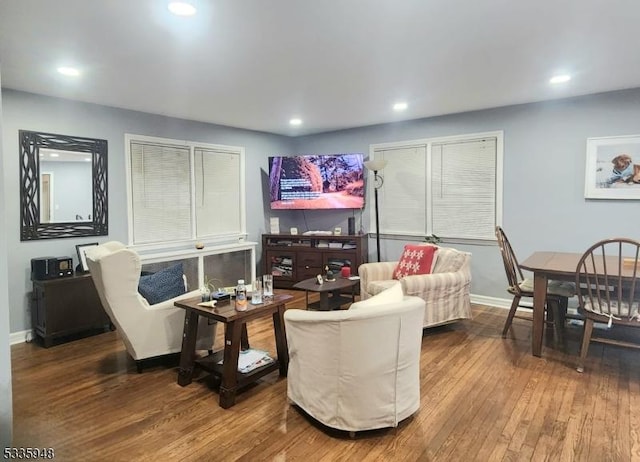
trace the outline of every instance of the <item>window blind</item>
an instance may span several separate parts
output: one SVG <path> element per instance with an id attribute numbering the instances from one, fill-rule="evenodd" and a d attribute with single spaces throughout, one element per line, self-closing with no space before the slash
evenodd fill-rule
<path id="1" fill-rule="evenodd" d="M 240 156 L 238 152 L 219 151 L 203 148 L 195 148 L 195 165 L 196 227 L 198 236 L 202 237 L 207 236 L 239 233 L 241 228 L 241 209 L 239 205 L 241 195 Z"/>
<path id="2" fill-rule="evenodd" d="M 188 147 L 156 145 L 132 142 L 130 147 L 131 159 L 131 181 L 134 239 L 134 243 L 148 243 L 186 239 L 191 237 L 191 224 L 190 151 Z"/>
<path id="3" fill-rule="evenodd" d="M 431 151 L 431 189 L 432 231 L 435 235 L 456 238 L 481 239 L 494 239 L 496 220 L 496 138 L 443 144 L 433 143 Z"/>
<path id="4" fill-rule="evenodd" d="M 384 150 L 376 152 L 376 158 L 381 157 L 388 162 L 383 171 L 378 173 L 384 178 L 384 184 L 378 191 L 381 233 L 392 234 L 424 235 L 426 224 L 425 208 L 426 204 L 426 145 L 412 147 Z"/>
<path id="5" fill-rule="evenodd" d="M 371 147 L 372 158 L 386 160 L 387 164 L 381 174 L 384 178 L 384 185 L 378 189 L 380 224 L 380 233 L 403 236 L 423 236 L 433 234 L 446 238 L 475 239 L 495 239 L 494 231 L 501 215 L 501 181 L 502 131 L 475 135 L 464 135 L 442 138 L 400 142 Z M 371 224 L 375 223 L 371 206 Z"/>
<path id="6" fill-rule="evenodd" d="M 244 150 L 240 147 L 217 145 L 134 135 L 126 135 L 130 167 L 129 171 L 130 241 L 132 245 L 177 243 L 195 239 L 224 242 L 235 240 L 245 233 Z"/>

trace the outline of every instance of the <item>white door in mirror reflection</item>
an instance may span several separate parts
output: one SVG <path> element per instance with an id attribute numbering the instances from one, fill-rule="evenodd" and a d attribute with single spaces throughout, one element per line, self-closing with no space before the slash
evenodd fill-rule
<path id="1" fill-rule="evenodd" d="M 60 151 L 46 149 L 40 149 L 40 169 L 42 173 L 40 179 L 40 223 L 92 222 L 93 200 L 92 196 L 93 186 L 91 157 L 90 153 Z"/>
<path id="2" fill-rule="evenodd" d="M 50 191 L 51 179 L 51 173 L 42 173 L 40 183 L 40 223 L 47 223 L 51 222 L 51 195 Z"/>

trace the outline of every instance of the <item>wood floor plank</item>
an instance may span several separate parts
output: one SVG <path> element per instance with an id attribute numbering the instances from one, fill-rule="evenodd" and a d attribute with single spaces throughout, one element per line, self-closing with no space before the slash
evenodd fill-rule
<path id="1" fill-rule="evenodd" d="M 560 460 L 563 452 L 564 441 L 563 437 L 567 432 L 570 416 L 570 412 L 572 400 L 576 392 L 579 380 L 576 376 L 577 372 L 571 367 L 564 365 L 557 368 L 556 373 L 560 382 L 556 387 L 554 393 L 554 399 L 555 403 L 551 406 L 551 409 L 557 408 L 557 413 L 553 422 L 548 421 L 546 429 L 542 436 L 535 446 L 532 460 Z"/>
<path id="2" fill-rule="evenodd" d="M 346 433 L 324 427 L 287 401 L 287 381 L 275 372 L 237 394 L 237 404 L 229 409 L 219 408 L 215 382 L 202 373 L 187 387 L 177 385 L 177 362 L 153 363 L 139 375 L 116 332 L 109 332 L 45 348 L 33 343 L 15 345 L 11 347 L 13 383 L 15 447 L 54 447 L 57 460 L 74 461 L 292 461 L 449 461 L 544 460 L 551 461 L 640 460 L 640 354 L 611 345 L 592 345 L 582 375 L 574 370 L 581 333 L 580 327 L 567 327 L 565 344 L 554 341 L 546 330 L 542 359 L 530 355 L 531 323 L 516 319 L 507 339 L 500 338 L 506 310 L 474 305 L 474 319 L 424 331 L 421 358 L 421 410 L 395 428 L 358 433 L 353 439 Z M 251 346 L 276 353 L 271 319 L 263 319 L 247 325 Z M 287 308 L 304 308 L 304 292 L 290 291 L 296 298 Z M 223 346 L 223 330 L 218 328 L 215 345 Z"/>
<path id="3" fill-rule="evenodd" d="M 461 460 L 474 452 L 472 446 L 484 440 L 500 414 L 501 409 L 498 388 L 504 388 L 504 384 L 509 381 L 513 373 L 513 369 L 508 368 L 506 363 L 498 358 L 494 351 L 490 354 L 495 358 L 494 369 L 491 374 L 485 374 L 479 382 L 473 386 L 477 391 L 476 396 L 467 395 L 469 405 L 455 427 L 450 431 L 446 441 L 435 456 L 444 460 Z"/>
<path id="4" fill-rule="evenodd" d="M 631 362 L 628 369 L 629 383 L 628 381 L 629 393 L 629 437 L 629 441 L 631 460 L 640 460 L 640 412 L 637 411 L 640 409 L 640 369 Z M 624 437 L 627 429 L 621 428 L 620 434 Z"/>
<path id="5" fill-rule="evenodd" d="M 517 405 L 519 398 L 530 379 L 533 370 L 518 368 L 515 364 L 510 364 L 510 369 L 512 373 L 509 379 L 504 382 L 501 390 L 496 390 L 489 399 L 494 403 L 495 414 L 490 412 L 485 418 L 486 425 L 489 429 L 479 448 L 475 450 L 471 446 L 469 450 L 471 454 L 477 454 L 476 460 L 491 460 L 492 454 L 503 454 L 507 447 L 510 441 L 510 437 L 503 431 L 512 415 Z M 465 454 L 460 454 L 461 458 Z"/>

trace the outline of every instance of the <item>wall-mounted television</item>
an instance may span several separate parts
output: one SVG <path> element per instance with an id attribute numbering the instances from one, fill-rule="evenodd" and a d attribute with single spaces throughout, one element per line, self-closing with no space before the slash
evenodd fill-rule
<path id="1" fill-rule="evenodd" d="M 363 163 L 364 155 L 360 153 L 341 154 L 274 156 L 269 158 L 270 198 L 271 209 L 362 209 L 364 205 L 364 167 Z"/>

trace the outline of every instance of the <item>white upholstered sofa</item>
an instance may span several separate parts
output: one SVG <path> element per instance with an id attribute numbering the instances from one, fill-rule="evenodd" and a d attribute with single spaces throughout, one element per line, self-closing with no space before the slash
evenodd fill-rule
<path id="1" fill-rule="evenodd" d="M 311 416 L 326 426 L 350 432 L 397 426 L 399 422 L 416 412 L 420 405 L 420 354 L 422 338 L 421 324 L 425 302 L 419 298 L 404 296 L 399 286 L 366 301 L 354 303 L 349 310 L 325 311 L 287 310 L 284 315 L 290 359 L 288 373 L 288 398 Z"/>
<path id="2" fill-rule="evenodd" d="M 445 324 L 459 320 L 472 318 L 470 303 L 470 285 L 471 277 L 470 268 L 471 254 L 451 248 L 435 246 L 439 249 L 436 253 L 436 262 L 431 274 L 424 274 L 407 276 L 399 280 L 406 295 L 421 297 L 426 304 L 423 327 L 430 327 Z M 379 293 L 397 282 L 392 276 L 398 262 L 363 263 L 359 268 L 358 273 L 360 277 L 360 296 L 364 300 Z"/>
<path id="3" fill-rule="evenodd" d="M 138 254 L 119 242 L 111 241 L 92 248 L 86 252 L 88 266 L 103 306 L 111 321 L 116 327 L 125 345 L 127 351 L 136 362 L 138 371 L 142 371 L 142 361 L 149 358 L 180 352 L 184 325 L 185 311 L 174 306 L 174 300 L 200 295 L 199 290 L 188 292 L 180 296 L 152 305 L 137 291 L 141 273 L 141 263 Z M 204 316 L 199 326 L 197 348 L 203 350 L 212 350 L 217 322 L 209 326 Z"/>

